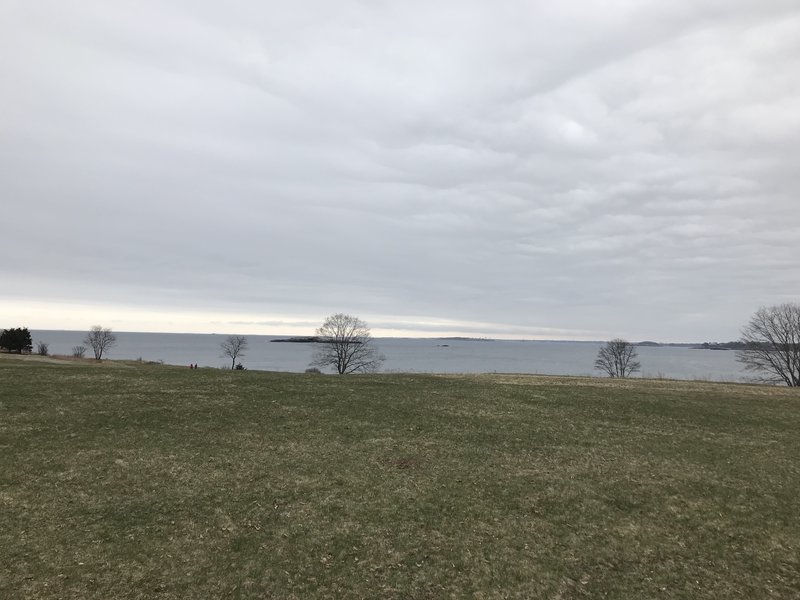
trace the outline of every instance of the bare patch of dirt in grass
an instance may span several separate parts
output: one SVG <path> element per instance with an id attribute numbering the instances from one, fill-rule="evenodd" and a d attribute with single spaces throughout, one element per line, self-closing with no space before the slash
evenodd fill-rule
<path id="1" fill-rule="evenodd" d="M 390 467 L 399 470 L 412 470 L 418 468 L 423 462 L 420 457 L 412 456 L 403 456 L 399 457 L 393 457 L 382 459 L 381 462 L 384 466 Z"/>

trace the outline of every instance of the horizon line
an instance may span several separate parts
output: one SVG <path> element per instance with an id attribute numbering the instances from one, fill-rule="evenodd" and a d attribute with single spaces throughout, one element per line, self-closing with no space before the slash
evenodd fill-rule
<path id="1" fill-rule="evenodd" d="M 461 335 L 372 335 L 372 339 L 401 339 L 471 341 L 537 342 L 572 343 L 601 343 L 608 342 L 608 339 L 580 339 L 558 338 L 510 337 L 477 336 Z M 261 333 L 243 334 L 234 334 L 222 332 L 191 332 L 157 331 L 149 330 L 145 331 L 123 330 L 111 330 L 117 334 L 156 334 L 179 335 L 216 335 L 220 336 L 237 335 L 260 337 L 299 338 L 304 337 L 314 337 L 314 333 L 304 335 L 275 333 L 265 334 Z M 632 341 L 633 345 L 648 343 L 653 343 L 661 345 L 696 345 L 706 343 L 729 343 L 737 340 L 728 340 L 724 342 L 704 340 L 700 341 L 686 341 L 674 342 L 649 339 L 643 339 L 636 341 Z M 77 333 L 85 334 L 87 330 L 71 329 L 49 329 L 30 327 L 29 331 L 45 331 Z"/>

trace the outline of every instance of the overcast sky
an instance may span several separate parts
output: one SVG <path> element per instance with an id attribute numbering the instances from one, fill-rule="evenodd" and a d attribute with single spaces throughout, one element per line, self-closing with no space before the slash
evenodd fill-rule
<path id="1" fill-rule="evenodd" d="M 376 335 L 460 335 L 520 338 L 697 341 L 733 339 L 759 305 L 800 300 L 800 7 L 798 0 L 321 1 L 278 2 L 1 0 L 0 5 L 0 200 L 2 207 L 0 326 L 82 330 L 96 323 L 119 330 L 310 334 L 327 314 L 346 311 L 366 319 Z"/>

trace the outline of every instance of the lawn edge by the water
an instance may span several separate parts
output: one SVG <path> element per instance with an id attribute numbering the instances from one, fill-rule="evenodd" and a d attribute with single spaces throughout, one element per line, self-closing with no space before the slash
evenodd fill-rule
<path id="1" fill-rule="evenodd" d="M 390 376 L 396 375 L 423 376 L 431 376 L 447 378 L 495 377 L 500 380 L 512 378 L 541 378 L 547 380 L 561 380 L 574 381 L 585 380 L 593 382 L 607 382 L 614 385 L 622 385 L 626 382 L 654 382 L 724 385 L 778 389 L 785 386 L 750 382 L 713 380 L 704 378 L 684 379 L 661 377 L 643 377 L 635 376 L 623 378 L 614 378 L 598 375 L 560 375 L 537 373 L 520 373 L 491 371 L 481 372 L 454 372 L 381 371 L 365 374 L 357 373 L 346 375 L 341 377 Z M 82 358 L 64 355 L 55 355 L 43 356 L 35 354 L 21 354 L 0 352 L 0 360 L 18 361 L 24 364 L 48 364 L 73 366 L 120 367 L 131 367 L 148 366 L 179 369 L 187 369 L 185 365 L 138 359 L 120 359 L 106 358 L 99 360 L 87 357 Z M 298 371 L 275 371 L 259 369 L 245 370 L 250 372 L 261 373 L 304 374 Z M 232 371 L 228 368 L 205 366 L 201 370 Z M 336 373 L 321 373 L 313 376 L 324 376 L 339 377 Z"/>

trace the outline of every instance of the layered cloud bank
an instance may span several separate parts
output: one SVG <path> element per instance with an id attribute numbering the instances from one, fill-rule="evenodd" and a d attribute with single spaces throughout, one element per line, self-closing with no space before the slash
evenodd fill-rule
<path id="1" fill-rule="evenodd" d="M 344 311 L 360 315 L 383 333 L 601 339 L 617 335 L 666 340 L 732 339 L 758 305 L 800 299 L 800 174 L 800 8 L 795 1 L 620 1 L 572 2 L 325 3 L 213 2 L 17 2 L 3 9 L 0 21 L 0 155 L 5 251 L 0 258 L 5 326 L 84 328 L 100 320 L 119 329 L 307 333 L 328 313 Z"/>

